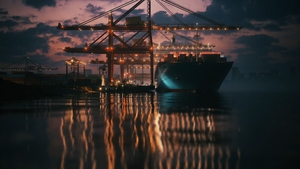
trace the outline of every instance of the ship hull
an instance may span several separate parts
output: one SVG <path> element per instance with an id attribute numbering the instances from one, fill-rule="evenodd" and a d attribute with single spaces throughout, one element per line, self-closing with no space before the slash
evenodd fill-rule
<path id="1" fill-rule="evenodd" d="M 230 70 L 232 66 L 233 62 L 179 62 L 171 63 L 165 62 L 161 62 L 157 65 L 155 74 L 156 86 L 156 91 L 214 91 L 218 91 L 222 83 Z"/>

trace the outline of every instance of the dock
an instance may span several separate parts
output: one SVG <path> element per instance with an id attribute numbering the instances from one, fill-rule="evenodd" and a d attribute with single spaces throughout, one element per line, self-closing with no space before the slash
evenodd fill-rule
<path id="1" fill-rule="evenodd" d="M 155 86 L 151 85 L 144 86 L 134 85 L 121 85 L 117 86 L 105 86 L 99 87 L 99 92 L 108 92 L 125 93 L 131 93 L 148 92 L 154 92 L 155 90 Z"/>

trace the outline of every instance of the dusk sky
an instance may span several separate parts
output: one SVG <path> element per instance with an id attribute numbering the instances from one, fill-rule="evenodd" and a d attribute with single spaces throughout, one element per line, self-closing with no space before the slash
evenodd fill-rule
<path id="1" fill-rule="evenodd" d="M 275 1 L 261 0 L 174 0 L 174 2 L 205 16 L 220 23 L 228 25 L 242 26 L 244 28 L 239 31 L 205 31 L 201 32 L 201 42 L 204 43 L 216 44 L 214 50 L 220 51 L 240 69 L 243 73 L 252 72 L 270 71 L 272 69 L 279 69 L 279 75 L 288 72 L 290 67 L 300 67 L 300 11 L 295 0 Z M 65 72 L 64 61 L 74 56 L 75 57 L 87 63 L 86 69 L 93 69 L 93 73 L 97 73 L 96 70 L 97 65 L 92 65 L 87 62 L 94 58 L 104 59 L 105 56 L 94 54 L 74 54 L 66 53 L 61 49 L 68 46 L 73 47 L 78 46 L 82 46 L 86 43 L 91 43 L 100 35 L 100 31 L 64 31 L 56 29 L 58 23 L 74 25 L 129 1 L 130 0 L 0 0 L 0 68 L 27 56 L 36 61 L 50 67 L 59 67 L 59 73 Z M 157 23 L 177 23 L 175 19 L 171 16 L 154 0 L 152 0 L 152 19 Z M 188 24 L 203 23 L 200 19 L 180 10 L 165 4 L 180 19 Z M 147 9 L 147 3 L 144 2 L 132 12 L 130 16 L 134 16 L 141 15 L 145 20 Z M 154 43 L 160 43 L 166 41 L 161 34 L 154 32 Z M 132 5 L 113 13 L 115 19 L 131 7 Z M 89 25 L 107 23 L 107 18 L 103 17 Z M 192 38 L 195 32 L 189 32 L 184 35 Z M 184 42 L 178 38 L 178 42 Z M 171 34 L 166 35 L 171 38 Z"/>

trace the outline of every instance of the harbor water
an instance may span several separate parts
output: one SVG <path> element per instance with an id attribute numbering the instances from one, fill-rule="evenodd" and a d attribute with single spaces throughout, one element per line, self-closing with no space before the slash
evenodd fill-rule
<path id="1" fill-rule="evenodd" d="M 1 105 L 0 124 L 0 168 L 7 169 L 35 168 L 52 169 L 100 169 L 143 168 L 147 169 L 196 168 L 206 169 L 215 168 L 221 169 L 242 168 L 298 168 L 300 164 L 300 105 L 300 92 L 221 92 L 215 93 L 126 93 L 104 93 L 72 95 L 62 97 L 12 102 Z"/>

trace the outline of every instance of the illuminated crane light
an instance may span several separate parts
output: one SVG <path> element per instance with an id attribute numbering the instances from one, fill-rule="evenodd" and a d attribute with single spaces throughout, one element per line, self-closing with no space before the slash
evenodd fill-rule
<path id="1" fill-rule="evenodd" d="M 205 28 L 202 28 L 202 30 L 205 30 Z"/>
<path id="2" fill-rule="evenodd" d="M 212 28 L 209 29 L 212 30 Z"/>
<path id="3" fill-rule="evenodd" d="M 227 28 L 224 28 L 224 30 L 227 30 Z"/>

